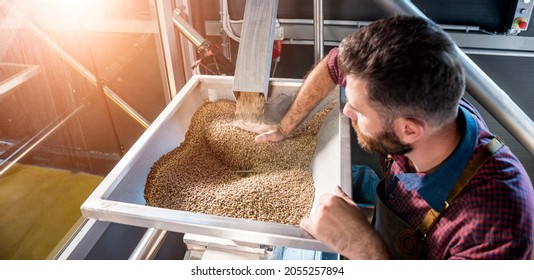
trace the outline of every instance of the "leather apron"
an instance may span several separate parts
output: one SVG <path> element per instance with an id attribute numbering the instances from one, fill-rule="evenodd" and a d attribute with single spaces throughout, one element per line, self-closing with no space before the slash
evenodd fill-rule
<path id="1" fill-rule="evenodd" d="M 372 223 L 374 229 L 381 237 L 389 251 L 391 259 L 419 259 L 425 256 L 422 248 L 422 244 L 428 232 L 437 222 L 441 217 L 443 213 L 489 158 L 501 148 L 505 145 L 498 137 L 494 137 L 491 141 L 486 144 L 484 148 L 480 149 L 468 163 L 462 173 L 461 173 L 439 212 L 431 208 L 426 215 L 421 223 L 415 229 L 408 224 L 394 213 L 384 202 L 386 194 L 385 179 L 382 179 L 376 190 L 376 203 Z M 389 162 L 386 167 L 388 170 L 392 160 L 389 156 Z"/>

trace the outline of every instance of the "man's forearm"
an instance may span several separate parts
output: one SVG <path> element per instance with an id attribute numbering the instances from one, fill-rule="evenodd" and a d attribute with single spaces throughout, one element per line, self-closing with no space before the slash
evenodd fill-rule
<path id="1" fill-rule="evenodd" d="M 327 62 L 328 57 L 326 57 L 314 67 L 304 81 L 293 103 L 285 115 L 280 122 L 280 128 L 283 134 L 289 135 L 302 121 L 320 102 L 335 86 L 335 84 L 328 71 Z"/>

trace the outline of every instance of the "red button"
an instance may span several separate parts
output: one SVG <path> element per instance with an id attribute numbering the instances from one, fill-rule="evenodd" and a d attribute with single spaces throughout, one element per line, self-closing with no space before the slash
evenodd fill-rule
<path id="1" fill-rule="evenodd" d="M 515 19 L 514 22 L 515 27 L 524 30 L 526 30 L 528 26 L 528 23 L 526 19 L 522 17 L 519 17 Z"/>

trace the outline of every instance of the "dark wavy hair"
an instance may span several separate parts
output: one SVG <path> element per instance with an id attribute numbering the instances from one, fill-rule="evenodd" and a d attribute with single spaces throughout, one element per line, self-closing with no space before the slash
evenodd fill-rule
<path id="1" fill-rule="evenodd" d="M 346 37 L 341 43 L 338 58 L 340 69 L 347 75 L 354 75 L 367 81 L 367 89 L 371 105 L 383 115 L 386 119 L 390 119 L 401 116 L 422 118 L 431 124 L 437 126 L 456 117 L 458 109 L 458 103 L 465 90 L 465 78 L 463 69 L 457 55 L 455 45 L 448 35 L 437 25 L 427 20 L 411 16 L 396 16 L 376 21 Z"/>

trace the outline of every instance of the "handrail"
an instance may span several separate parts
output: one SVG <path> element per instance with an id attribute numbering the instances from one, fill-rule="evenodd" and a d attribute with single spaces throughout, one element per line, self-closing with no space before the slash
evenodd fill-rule
<path id="1" fill-rule="evenodd" d="M 69 113 L 64 117 L 60 117 L 53 121 L 40 131 L 18 147 L 10 154 L 4 159 L 0 159 L 0 176 L 4 174 L 8 170 L 16 163 L 19 161 L 27 154 L 46 139 L 58 129 L 61 127 L 81 110 L 86 106 L 83 103 Z"/>

